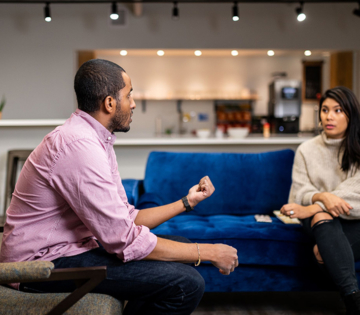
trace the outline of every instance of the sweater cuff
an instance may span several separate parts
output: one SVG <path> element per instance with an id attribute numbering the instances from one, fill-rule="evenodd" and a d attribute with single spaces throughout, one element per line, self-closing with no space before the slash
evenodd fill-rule
<path id="1" fill-rule="evenodd" d="M 304 206 L 308 206 L 313 204 L 312 199 L 315 194 L 319 192 L 316 191 L 314 192 L 310 192 L 305 194 L 302 200 L 302 205 Z"/>

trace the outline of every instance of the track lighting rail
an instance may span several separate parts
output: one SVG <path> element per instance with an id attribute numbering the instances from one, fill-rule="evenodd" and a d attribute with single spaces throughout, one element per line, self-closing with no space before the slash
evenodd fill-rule
<path id="1" fill-rule="evenodd" d="M 85 4 L 94 3 L 111 3 L 115 1 L 111 0 L 50 0 L 46 1 L 34 0 L 0 0 L 0 3 L 25 4 L 25 3 L 32 4 L 42 4 L 46 3 L 55 4 L 76 4 L 87 3 Z M 237 0 L 236 3 L 297 3 L 300 1 L 288 0 Z M 180 3 L 234 3 L 233 0 L 179 0 L 175 1 L 179 4 Z M 359 0 L 306 0 L 302 3 L 357 3 Z M 174 3 L 174 0 L 123 0 L 118 2 L 121 3 Z"/>

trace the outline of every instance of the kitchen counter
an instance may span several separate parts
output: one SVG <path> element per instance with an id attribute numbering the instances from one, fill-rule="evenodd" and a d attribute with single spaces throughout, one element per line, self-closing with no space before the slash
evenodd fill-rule
<path id="1" fill-rule="evenodd" d="M 178 146 L 187 145 L 193 146 L 200 145 L 204 146 L 209 145 L 287 145 L 285 144 L 294 145 L 298 145 L 307 140 L 311 139 L 314 136 L 306 135 L 299 135 L 295 134 L 287 135 L 273 135 L 269 138 L 265 138 L 260 134 L 250 135 L 244 138 L 232 138 L 228 137 L 220 138 L 211 137 L 207 138 L 199 138 L 195 136 L 183 135 L 176 135 L 155 137 L 145 136 L 132 136 L 125 134 L 121 134 L 121 136 L 117 136 L 117 140 L 115 141 L 114 146 L 151 146 L 156 145 L 163 146 L 174 145 Z"/>

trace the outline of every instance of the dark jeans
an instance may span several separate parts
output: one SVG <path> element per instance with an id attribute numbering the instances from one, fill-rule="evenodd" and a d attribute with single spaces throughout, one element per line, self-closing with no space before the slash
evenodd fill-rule
<path id="1" fill-rule="evenodd" d="M 333 218 L 332 221 L 323 223 L 311 228 L 312 217 L 302 220 L 305 232 L 311 237 L 318 248 L 326 269 L 335 283 L 338 287 L 343 296 L 350 294 L 351 292 L 359 290 L 355 272 L 355 265 L 354 261 L 360 259 L 360 220 L 346 220 L 339 218 Z"/>
<path id="2" fill-rule="evenodd" d="M 59 258 L 53 261 L 55 268 L 68 268 L 98 266 L 107 266 L 107 278 L 95 288 L 92 292 L 108 294 L 120 300 L 129 300 L 125 309 L 124 314 L 156 314 L 160 315 L 165 314 L 188 315 L 196 308 L 202 297 L 205 287 L 204 278 L 192 267 L 184 263 L 143 260 L 124 263 L 113 254 L 108 254 L 99 242 L 100 247 L 76 256 Z M 67 292 L 75 290 L 75 284 L 71 281 L 61 281 L 56 282 L 30 283 L 23 284 L 20 288 L 26 291 L 37 292 Z M 170 239 L 175 241 L 189 243 L 188 239 L 176 236 L 158 236 L 160 237 Z"/>

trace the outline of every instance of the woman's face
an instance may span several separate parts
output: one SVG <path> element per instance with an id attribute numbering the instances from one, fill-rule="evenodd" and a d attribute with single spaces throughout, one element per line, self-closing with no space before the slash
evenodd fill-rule
<path id="1" fill-rule="evenodd" d="M 337 139 L 344 138 L 345 134 L 348 124 L 348 118 L 338 102 L 330 98 L 326 98 L 323 103 L 321 107 L 321 111 L 320 115 L 321 121 L 324 131 L 328 138 Z"/>

